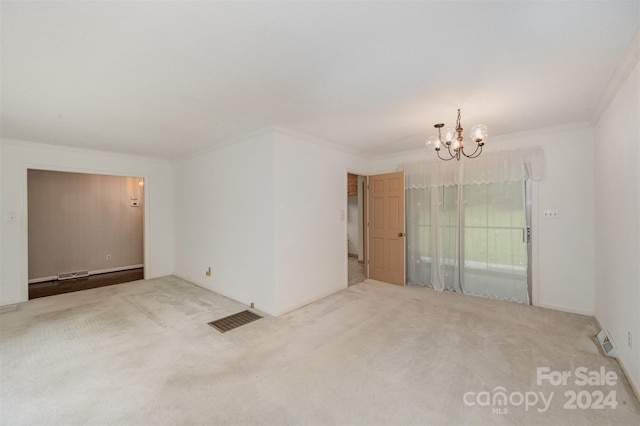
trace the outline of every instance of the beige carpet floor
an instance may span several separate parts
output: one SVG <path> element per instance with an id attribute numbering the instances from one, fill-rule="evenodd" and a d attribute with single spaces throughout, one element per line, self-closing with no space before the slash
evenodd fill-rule
<path id="1" fill-rule="evenodd" d="M 616 361 L 601 355 L 592 338 L 597 330 L 592 318 L 503 302 L 410 287 L 403 288 L 368 280 L 279 318 L 267 317 L 222 335 L 206 323 L 247 307 L 173 277 L 168 277 L 49 297 L 2 309 L 0 316 L 0 423 L 5 424 L 71 425 L 76 424 L 255 424 L 266 425 L 299 424 L 327 425 L 442 424 L 547 424 L 640 425 L 640 406 Z M 618 378 L 614 385 L 576 385 L 572 377 L 567 385 L 536 384 L 536 367 L 569 372 L 581 367 L 614 372 Z M 615 393 L 616 409 L 564 408 L 570 392 Z M 518 395 L 534 400 L 531 391 L 552 399 L 546 412 L 541 402 L 526 408 Z M 506 405 L 484 405 L 486 393 L 493 395 L 502 391 L 510 397 Z"/>

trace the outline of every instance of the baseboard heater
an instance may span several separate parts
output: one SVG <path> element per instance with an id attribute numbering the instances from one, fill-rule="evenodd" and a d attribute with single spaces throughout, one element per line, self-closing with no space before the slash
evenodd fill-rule
<path id="1" fill-rule="evenodd" d="M 84 277 L 88 277 L 89 275 L 89 271 L 87 270 L 80 270 L 82 271 L 67 272 L 58 274 L 57 279 L 61 281 L 64 280 L 78 278 Z"/>
<path id="2" fill-rule="evenodd" d="M 597 339 L 605 355 L 616 358 L 617 356 L 617 348 L 611 339 L 608 333 L 604 328 L 597 335 Z"/>
<path id="3" fill-rule="evenodd" d="M 42 282 L 60 280 L 65 280 L 77 278 L 82 278 L 94 275 L 102 274 L 107 273 L 124 271 L 133 269 L 144 268 L 144 264 L 138 264 L 134 265 L 131 265 L 91 271 L 83 270 L 71 272 L 60 273 L 57 275 L 50 276 L 31 279 L 27 280 L 29 284 L 34 284 Z"/>

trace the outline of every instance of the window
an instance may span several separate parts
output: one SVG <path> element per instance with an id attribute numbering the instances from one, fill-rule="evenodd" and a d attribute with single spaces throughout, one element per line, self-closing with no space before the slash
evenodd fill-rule
<path id="1" fill-rule="evenodd" d="M 398 167 L 405 173 L 406 202 L 407 282 L 413 284 L 520 302 L 530 304 L 530 245 L 528 236 L 531 203 L 528 195 L 531 182 L 542 180 L 543 154 L 539 146 L 524 149 L 486 153 L 479 159 L 446 162 L 431 161 L 403 164 Z"/>
<path id="2" fill-rule="evenodd" d="M 525 182 L 498 183 L 454 185 L 431 188 L 412 188 L 407 190 L 407 275 L 408 283 L 478 295 L 515 301 L 522 303 L 529 303 L 527 275 L 526 217 Z"/>

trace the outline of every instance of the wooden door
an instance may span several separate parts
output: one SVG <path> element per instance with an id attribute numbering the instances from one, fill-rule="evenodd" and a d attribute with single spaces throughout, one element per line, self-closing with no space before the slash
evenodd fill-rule
<path id="1" fill-rule="evenodd" d="M 405 211 L 404 176 L 403 172 L 392 173 L 370 176 L 368 196 L 369 204 L 369 278 L 398 285 L 405 285 L 405 250 L 404 225 Z"/>

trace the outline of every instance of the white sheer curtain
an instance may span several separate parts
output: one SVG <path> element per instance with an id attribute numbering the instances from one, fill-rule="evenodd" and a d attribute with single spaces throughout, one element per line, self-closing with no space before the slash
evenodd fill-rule
<path id="1" fill-rule="evenodd" d="M 425 285 L 440 290 L 447 290 L 528 303 L 527 272 L 527 249 L 522 237 L 526 226 L 525 205 L 525 180 L 540 180 L 542 173 L 542 152 L 539 147 L 525 150 L 486 153 L 481 157 L 470 161 L 450 162 L 435 161 L 405 164 L 398 167 L 405 172 L 407 209 L 407 280 L 409 284 Z"/>

